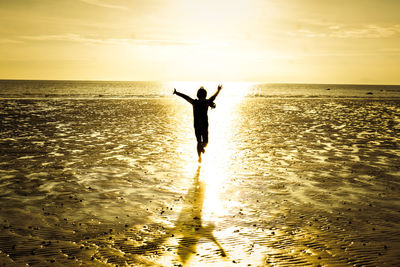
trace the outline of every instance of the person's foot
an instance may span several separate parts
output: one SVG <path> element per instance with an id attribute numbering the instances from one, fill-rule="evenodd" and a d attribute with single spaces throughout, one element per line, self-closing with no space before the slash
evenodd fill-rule
<path id="1" fill-rule="evenodd" d="M 199 155 L 198 162 L 201 163 L 202 161 L 201 155 Z"/>
<path id="2" fill-rule="evenodd" d="M 205 148 L 206 144 L 205 143 L 201 143 L 201 153 L 205 153 Z"/>

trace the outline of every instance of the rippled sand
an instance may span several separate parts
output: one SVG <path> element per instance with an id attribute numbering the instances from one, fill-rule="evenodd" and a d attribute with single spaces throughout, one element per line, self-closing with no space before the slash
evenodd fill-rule
<path id="1" fill-rule="evenodd" d="M 190 107 L 176 99 L 162 98 L 158 99 L 92 99 L 0 100 L 0 264 L 67 265 L 171 265 L 262 266 L 350 265 L 363 266 L 400 265 L 400 101 L 377 99 L 280 99 L 249 98 L 238 101 L 219 100 L 216 111 L 210 111 L 210 141 L 201 167 L 197 163 Z"/>

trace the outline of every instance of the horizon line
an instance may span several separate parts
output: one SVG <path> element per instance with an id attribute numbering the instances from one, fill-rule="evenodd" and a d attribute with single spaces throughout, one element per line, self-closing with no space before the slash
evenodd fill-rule
<path id="1" fill-rule="evenodd" d="M 163 83 L 186 82 L 191 82 L 196 83 L 194 82 L 219 83 L 224 83 L 223 81 L 197 80 L 182 80 L 168 81 L 146 80 L 110 80 L 90 79 L 84 80 L 86 79 L 37 79 L 15 78 L 0 78 L 0 81 L 65 81 L 88 82 L 146 82 Z M 264 84 L 297 84 L 330 85 L 370 85 L 393 86 L 400 86 L 400 84 L 378 83 L 342 83 L 344 82 L 336 83 L 320 83 L 312 82 L 308 83 L 302 82 L 277 82 L 269 81 L 271 82 L 261 81 L 225 81 L 225 83 L 241 83 Z"/>

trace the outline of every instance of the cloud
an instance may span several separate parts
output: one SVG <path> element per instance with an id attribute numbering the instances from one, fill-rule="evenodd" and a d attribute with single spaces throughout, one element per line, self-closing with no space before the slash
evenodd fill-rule
<path id="1" fill-rule="evenodd" d="M 392 53 L 399 53 L 400 55 L 400 48 L 396 47 L 397 48 L 386 48 L 380 49 L 384 52 Z"/>
<path id="2" fill-rule="evenodd" d="M 388 26 L 372 25 L 353 26 L 349 25 L 330 24 L 320 24 L 318 25 L 313 25 L 308 28 L 301 28 L 296 31 L 286 32 L 290 36 L 295 36 L 311 38 L 323 38 L 325 37 L 338 38 L 369 39 L 400 37 L 400 25 L 397 24 Z"/>
<path id="3" fill-rule="evenodd" d="M 352 27 L 346 28 L 346 27 L 335 29 L 330 33 L 330 37 L 345 38 L 366 38 L 370 39 L 381 38 L 400 37 L 400 25 L 389 26 L 369 25 L 364 26 L 356 28 L 357 27 L 350 28 Z"/>
<path id="4" fill-rule="evenodd" d="M 97 0 L 80 0 L 78 1 L 84 2 L 88 4 L 94 5 L 99 7 L 115 9 L 125 10 L 128 8 L 123 6 L 111 4 L 105 3 L 105 1 Z"/>
<path id="5" fill-rule="evenodd" d="M 183 40 L 179 40 L 161 39 L 139 39 L 133 38 L 135 39 L 131 39 L 131 41 L 137 44 L 148 45 L 167 46 L 181 46 L 194 45 L 197 43 L 195 42 Z"/>
<path id="6" fill-rule="evenodd" d="M 166 46 L 176 46 L 195 45 L 196 43 L 191 41 L 179 40 L 157 39 L 146 39 L 124 38 L 101 38 L 87 37 L 77 34 L 73 34 L 50 35 L 26 36 L 20 36 L 20 38 L 24 40 L 39 41 L 52 41 L 71 42 L 75 42 L 87 44 L 112 45 L 130 45 L 134 44 L 143 45 Z"/>
<path id="7" fill-rule="evenodd" d="M 123 38 L 108 38 L 104 39 L 98 38 L 94 38 L 84 37 L 78 34 L 61 34 L 57 35 L 49 35 L 27 36 L 22 36 L 20 37 L 21 39 L 37 41 L 60 41 L 75 42 L 91 44 L 100 44 L 117 45 L 121 45 L 128 44 L 131 39 Z"/>
<path id="8" fill-rule="evenodd" d="M 0 44 L 16 44 L 23 43 L 22 41 L 13 39 L 0 39 Z"/>
<path id="9" fill-rule="evenodd" d="M 322 33 L 320 32 L 314 31 L 307 29 L 300 29 L 295 32 L 288 32 L 287 34 L 290 36 L 301 36 L 311 38 L 322 37 L 326 37 L 327 35 L 326 33 Z"/>

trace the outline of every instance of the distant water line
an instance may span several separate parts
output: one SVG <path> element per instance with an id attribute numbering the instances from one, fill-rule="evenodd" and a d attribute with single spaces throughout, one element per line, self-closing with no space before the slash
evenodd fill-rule
<path id="1" fill-rule="evenodd" d="M 153 98 L 170 97 L 173 89 L 174 88 L 194 96 L 196 91 L 200 86 L 204 86 L 209 92 L 213 92 L 219 83 L 223 83 L 225 96 L 234 97 L 240 97 L 291 98 L 350 98 L 400 98 L 400 85 L 361 85 L 339 84 L 286 84 L 238 82 L 157 82 L 135 81 L 73 81 L 51 80 L 0 80 L 0 98 L 23 98 L 32 99 L 53 98 L 84 99 L 91 98 L 95 99 L 100 98 Z"/>

